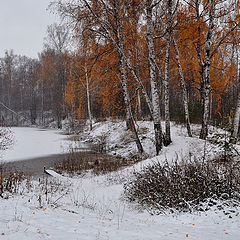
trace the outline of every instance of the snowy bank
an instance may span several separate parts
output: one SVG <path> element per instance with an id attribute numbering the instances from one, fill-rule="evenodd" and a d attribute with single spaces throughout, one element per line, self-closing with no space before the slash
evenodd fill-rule
<path id="1" fill-rule="evenodd" d="M 159 156 L 154 157 L 153 128 L 151 122 L 138 122 L 138 128 L 144 149 L 149 158 L 133 166 L 123 170 L 100 176 L 88 175 L 84 177 L 77 177 L 73 178 L 63 177 L 51 172 L 55 177 L 47 177 L 39 181 L 24 181 L 19 188 L 20 195 L 8 196 L 8 199 L 0 199 L 0 239 L 12 240 L 17 239 L 48 239 L 59 240 L 72 239 L 95 240 L 133 240 L 154 240 L 158 239 L 173 240 L 191 239 L 196 240 L 228 239 L 235 240 L 240 239 L 240 218 L 238 206 L 233 213 L 230 208 L 225 210 L 230 214 L 226 214 L 218 209 L 213 209 L 206 212 L 186 213 L 176 213 L 154 216 L 145 211 L 140 211 L 122 200 L 123 184 L 113 179 L 130 178 L 133 169 L 139 169 L 146 164 L 150 164 L 154 161 L 174 160 L 178 157 L 191 156 L 201 156 L 205 151 L 205 142 L 196 138 L 186 138 L 185 130 L 180 126 L 172 124 L 172 137 L 173 143 L 168 147 L 163 149 Z M 92 132 L 85 132 L 81 137 L 83 142 L 99 143 L 104 142 L 110 154 L 128 157 L 133 156 L 137 153 L 135 145 L 125 128 L 124 121 L 108 122 L 96 123 Z M 46 142 L 53 145 L 65 140 L 65 136 L 59 135 L 53 130 L 47 140 L 42 136 L 42 142 L 37 143 L 44 148 Z M 32 135 L 34 131 L 39 131 L 37 136 L 42 134 L 40 130 L 30 130 L 28 134 L 24 129 L 20 134 L 25 142 L 24 134 Z M 31 141 L 27 144 L 31 146 Z M 41 155 L 41 151 L 36 150 Z"/>

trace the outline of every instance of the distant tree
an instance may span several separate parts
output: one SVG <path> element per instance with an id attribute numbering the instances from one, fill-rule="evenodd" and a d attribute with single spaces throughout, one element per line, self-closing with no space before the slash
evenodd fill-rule
<path id="1" fill-rule="evenodd" d="M 50 50 L 54 51 L 55 72 L 54 83 L 54 90 L 53 94 L 54 100 L 54 113 L 57 119 L 57 122 L 58 128 L 62 128 L 61 121 L 66 115 L 66 113 L 64 107 L 64 97 L 66 82 L 67 81 L 66 76 L 66 72 L 64 58 L 65 60 L 64 55 L 67 54 L 67 49 L 70 43 L 70 37 L 68 29 L 63 25 L 58 25 L 55 23 L 47 27 L 47 36 L 46 36 L 44 45 L 46 50 Z"/>
<path id="2" fill-rule="evenodd" d="M 5 54 L 4 58 L 1 59 L 1 69 L 2 87 L 2 102 L 10 108 L 12 108 L 12 94 L 14 79 L 15 69 L 15 65 L 16 55 L 14 55 L 13 50 L 9 50 L 11 51 L 6 51 Z"/>

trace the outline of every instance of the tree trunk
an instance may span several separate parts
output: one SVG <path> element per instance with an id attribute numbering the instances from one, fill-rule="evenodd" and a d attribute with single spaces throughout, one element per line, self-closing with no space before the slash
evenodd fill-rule
<path id="1" fill-rule="evenodd" d="M 43 80 L 41 82 L 41 120 L 42 118 L 41 124 L 45 123 L 44 112 L 44 93 Z"/>
<path id="2" fill-rule="evenodd" d="M 153 30 L 152 11 L 152 1 L 150 0 L 146 0 L 146 9 L 147 15 L 146 13 L 147 25 L 147 41 L 149 56 L 148 54 L 149 67 L 150 77 L 151 87 L 152 101 L 153 113 L 152 115 L 154 124 L 155 138 L 156 154 L 158 155 L 162 148 L 162 136 L 161 117 L 160 113 L 159 94 L 157 81 L 156 72 L 156 65 L 155 67 L 156 60 L 156 56 L 155 52 L 153 35 L 154 29 Z"/>
<path id="3" fill-rule="evenodd" d="M 167 44 L 166 48 L 165 65 L 165 75 L 163 83 L 164 83 L 164 97 L 165 115 L 165 130 L 164 145 L 167 146 L 173 141 L 171 141 L 170 122 L 170 118 L 169 99 L 169 61 L 170 49 L 170 45 L 171 37 L 169 32 L 167 34 Z M 171 30 L 167 30 L 169 31 Z"/>
<path id="4" fill-rule="evenodd" d="M 138 105 L 137 103 L 138 107 L 138 120 L 142 120 L 143 115 L 142 114 L 141 98 L 140 94 L 140 90 L 137 90 L 137 101 Z"/>
<path id="5" fill-rule="evenodd" d="M 125 107 L 126 109 L 126 121 L 127 129 L 130 129 L 133 133 L 134 137 L 138 150 L 138 151 L 141 155 L 143 152 L 143 148 L 139 138 L 138 135 L 135 125 L 135 122 L 133 117 L 132 112 L 130 101 L 129 90 L 128 92 L 127 76 L 125 68 L 125 63 L 123 58 L 121 54 L 119 54 L 119 62 L 120 66 L 121 82 L 123 91 Z"/>
<path id="6" fill-rule="evenodd" d="M 234 143 L 238 142 L 237 141 L 239 128 L 240 112 L 240 60 L 239 51 L 240 51 L 239 47 L 239 43 L 237 43 L 237 76 L 237 100 L 235 112 L 234 116 L 233 125 L 233 129 L 231 142 Z"/>
<path id="7" fill-rule="evenodd" d="M 180 81 L 183 93 L 183 100 L 185 116 L 185 120 L 188 134 L 189 137 L 192 137 L 191 129 L 190 124 L 189 110 L 188 105 L 188 99 L 186 85 L 184 76 L 183 71 L 181 66 L 179 50 L 175 39 L 173 35 L 172 40 L 173 42 L 176 55 L 176 58 L 179 71 L 180 77 Z"/>
<path id="8" fill-rule="evenodd" d="M 89 128 L 91 132 L 92 130 L 92 116 L 91 109 L 90 96 L 89 83 L 89 79 L 86 66 L 85 64 L 85 70 L 86 82 L 86 86 L 87 102 L 88 115 L 89 119 Z"/>
<path id="9" fill-rule="evenodd" d="M 205 50 L 205 71 L 203 91 L 202 90 L 204 100 L 203 104 L 202 121 L 202 126 L 200 136 L 200 138 L 205 140 L 207 138 L 208 132 L 209 117 L 210 111 L 210 93 L 211 89 L 210 82 L 210 70 L 211 62 L 210 64 L 212 40 L 213 30 L 213 19 L 214 5 L 214 0 L 210 0 L 209 2 L 210 6 L 209 13 L 209 24 Z"/>
<path id="10" fill-rule="evenodd" d="M 238 137 L 239 126 L 240 114 L 240 50 L 239 41 L 239 37 L 237 37 L 235 46 L 236 44 L 237 65 L 237 69 L 236 73 L 237 77 L 237 100 L 234 117 L 233 124 L 233 130 L 231 138 L 231 142 L 235 144 L 237 143 Z M 239 10 L 237 6 L 235 8 L 235 18 L 238 16 L 239 12 Z M 233 54 L 234 56 L 234 51 L 235 47 L 233 46 Z M 237 29 L 239 32 L 239 27 Z"/>
<path id="11" fill-rule="evenodd" d="M 134 118 L 132 112 L 128 87 L 127 78 L 126 65 L 126 61 L 124 57 L 124 39 L 122 25 L 121 21 L 118 14 L 119 10 L 119 7 L 118 2 L 115 2 L 115 17 L 117 25 L 117 35 L 119 42 L 118 48 L 119 58 L 119 63 L 121 78 L 122 89 L 123 89 L 124 100 L 126 111 L 126 122 L 127 128 L 131 130 L 133 134 L 137 147 L 139 154 L 140 154 L 144 153 L 142 145 L 138 136 L 137 130 L 136 130 Z"/>
<path id="12" fill-rule="evenodd" d="M 240 84 L 238 81 L 238 92 L 237 103 L 235 112 L 234 116 L 233 127 L 232 139 L 231 141 L 232 143 L 236 143 L 238 138 L 239 125 L 240 113 Z"/>

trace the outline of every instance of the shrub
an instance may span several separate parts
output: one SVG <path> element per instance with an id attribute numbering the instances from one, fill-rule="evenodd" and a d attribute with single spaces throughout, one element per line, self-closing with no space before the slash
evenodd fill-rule
<path id="1" fill-rule="evenodd" d="M 15 171 L 16 172 L 6 172 L 3 164 L 0 164 L 0 197 L 5 198 L 7 197 L 10 192 L 10 194 L 17 193 L 21 182 L 23 179 L 23 174 L 19 172 Z"/>
<path id="2" fill-rule="evenodd" d="M 101 154 L 93 153 L 78 153 L 72 152 L 71 154 L 67 155 L 65 159 L 61 162 L 60 163 L 56 163 L 55 166 L 56 170 L 60 172 L 65 172 L 69 174 L 84 174 L 88 171 L 92 171 L 91 172 L 96 175 L 104 174 L 112 172 L 119 170 L 124 167 L 133 165 L 134 164 L 140 160 L 141 159 L 135 158 L 136 159 L 129 160 L 119 157 Z"/>
<path id="3" fill-rule="evenodd" d="M 230 161 L 234 159 L 235 157 L 239 157 L 240 155 L 240 154 L 235 146 L 235 144 L 233 144 L 234 140 L 231 135 L 231 130 L 232 132 L 231 126 L 227 125 L 223 125 L 219 127 L 223 128 L 221 132 L 215 132 L 209 139 L 210 143 L 216 146 L 217 146 L 218 155 L 219 160 L 224 161 Z"/>
<path id="4" fill-rule="evenodd" d="M 141 172 L 134 172 L 134 177 L 124 185 L 124 196 L 128 201 L 137 203 L 140 207 L 148 210 L 153 213 L 162 213 L 169 209 L 181 211 L 206 210 L 212 205 L 216 205 L 218 200 L 231 200 L 239 202 L 240 198 L 240 170 L 238 164 L 230 163 L 209 162 L 207 163 L 194 161 L 192 162 L 176 162 L 170 165 L 166 163 L 163 165 L 157 162 L 150 166 L 145 167 Z M 205 207 L 204 203 L 208 202 L 211 200 L 209 205 Z"/>
<path id="5" fill-rule="evenodd" d="M 13 143 L 14 142 L 14 138 L 13 134 L 10 129 L 11 128 L 5 127 L 0 127 L 0 150 L 5 150 L 9 148 Z"/>

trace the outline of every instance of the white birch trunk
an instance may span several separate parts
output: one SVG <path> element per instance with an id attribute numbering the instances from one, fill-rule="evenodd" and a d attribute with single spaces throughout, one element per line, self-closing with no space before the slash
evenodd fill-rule
<path id="1" fill-rule="evenodd" d="M 43 84 L 43 80 L 41 80 L 41 114 L 42 124 L 45 123 L 44 112 L 44 91 Z"/>
<path id="2" fill-rule="evenodd" d="M 237 142 L 239 127 L 240 111 L 240 80 L 238 76 L 238 84 L 237 88 L 238 90 L 238 94 L 236 108 L 234 116 L 233 126 L 232 141 L 230 142 L 235 143 Z"/>
<path id="3" fill-rule="evenodd" d="M 124 56 L 124 39 L 122 27 L 122 24 L 118 14 L 119 10 L 119 6 L 117 1 L 115 4 L 115 18 L 117 22 L 117 37 L 119 41 L 119 52 L 118 50 L 119 56 L 119 63 L 120 67 L 121 81 L 123 92 L 125 105 L 126 111 L 126 118 L 127 128 L 131 130 L 133 134 L 137 147 L 139 154 L 140 154 L 144 153 L 142 145 L 138 136 L 137 130 L 136 130 L 134 118 L 132 112 L 130 99 L 128 87 L 127 77 L 126 66 L 126 62 Z"/>
<path id="4" fill-rule="evenodd" d="M 91 132 L 92 129 L 92 116 L 91 109 L 90 96 L 89 83 L 89 79 L 86 66 L 85 64 L 85 72 L 86 82 L 86 86 L 87 102 L 88 113 L 89 121 L 89 128 Z"/>
<path id="5" fill-rule="evenodd" d="M 142 112 L 141 99 L 140 92 L 141 91 L 137 90 L 137 95 L 138 109 L 138 120 L 141 120 L 142 118 Z"/>
<path id="6" fill-rule="evenodd" d="M 237 56 L 237 91 L 238 95 L 237 96 L 237 100 L 235 112 L 234 116 L 233 125 L 232 142 L 235 143 L 237 142 L 237 138 L 239 129 L 240 109 L 240 60 L 239 51 L 240 51 L 239 47 L 239 43 L 237 43 L 237 52 L 236 50 Z"/>
<path id="7" fill-rule="evenodd" d="M 238 139 L 239 124 L 240 116 L 240 52 L 239 41 L 239 37 L 237 37 L 236 49 L 237 65 L 237 69 L 236 73 L 237 77 L 237 100 L 234 117 L 233 124 L 233 130 L 231 138 L 231 142 L 234 143 L 236 143 Z M 239 13 L 239 11 L 236 5 L 235 18 Z M 238 29 L 239 31 L 239 26 Z M 234 47 L 233 50 L 234 52 Z"/>
<path id="8" fill-rule="evenodd" d="M 149 97 L 145 88 L 138 75 L 129 61 L 124 52 L 124 47 L 122 47 L 122 45 L 121 36 L 115 36 L 122 32 L 123 31 L 117 31 L 117 34 L 114 28 L 113 34 L 111 30 L 113 29 L 109 26 L 112 26 L 112 23 L 107 20 L 103 21 L 99 18 L 98 14 L 94 11 L 87 0 L 83 0 L 87 8 L 94 19 L 98 22 L 102 29 L 103 33 L 106 37 L 108 39 L 112 42 L 124 62 L 124 65 L 126 65 L 130 71 L 137 82 L 145 98 L 150 111 L 150 113 L 153 119 L 157 117 L 153 115 L 159 115 L 160 117 L 160 110 L 159 112 L 154 114 L 153 105 L 154 105 Z M 114 17 L 116 21 L 120 28 L 122 28 L 122 25 L 120 21 L 119 13 L 119 8 L 118 4 L 121 2 L 115 1 L 114 2 L 114 10 L 115 12 Z M 107 12 L 109 11 L 107 7 L 103 5 L 104 10 Z M 160 124 L 156 124 L 156 125 L 159 130 L 159 126 L 161 130 L 161 126 Z M 162 132 L 159 136 L 162 137 Z M 157 152 L 161 151 L 160 150 L 159 148 Z M 155 138 L 159 139 L 159 137 Z"/>
<path id="9" fill-rule="evenodd" d="M 209 24 L 205 50 L 205 82 L 204 80 L 205 85 L 203 89 L 203 93 L 204 99 L 203 106 L 202 125 L 200 136 L 200 138 L 205 140 L 208 134 L 209 115 L 210 113 L 210 92 L 211 88 L 210 83 L 210 70 L 211 62 L 210 64 L 211 50 L 212 45 L 213 25 L 213 21 L 214 5 L 214 0 L 210 0 L 209 3 L 210 8 L 209 11 Z"/>
<path id="10" fill-rule="evenodd" d="M 171 141 L 170 122 L 170 118 L 169 99 L 169 65 L 170 47 L 170 43 L 171 39 L 170 32 L 168 32 L 167 35 L 166 56 L 165 54 L 165 75 L 163 83 L 164 85 L 164 97 L 165 115 L 165 130 L 164 145 L 168 145 L 173 141 Z M 170 31 L 169 29 L 168 31 Z"/>
<path id="11" fill-rule="evenodd" d="M 149 64 L 150 77 L 151 87 L 152 101 L 153 113 L 152 115 L 154 124 L 155 138 L 156 154 L 158 155 L 162 148 L 162 136 L 161 117 L 160 113 L 159 94 L 157 81 L 156 72 L 156 67 L 155 65 L 156 61 L 156 57 L 154 45 L 153 33 L 154 31 L 152 17 L 152 1 L 150 0 L 146 0 L 146 5 L 147 33 L 147 42 L 149 54 L 148 58 Z"/>
<path id="12" fill-rule="evenodd" d="M 178 47 L 175 39 L 173 35 L 172 37 L 172 40 L 173 42 L 176 55 L 176 58 L 179 71 L 180 77 L 180 81 L 183 93 L 183 102 L 185 115 L 185 119 L 188 135 L 190 137 L 192 137 L 191 129 L 190 124 L 189 110 L 188 105 L 188 98 L 186 86 L 185 80 L 181 64 L 180 60 L 180 56 Z"/>
<path id="13" fill-rule="evenodd" d="M 120 70 L 121 77 L 121 81 L 123 92 L 125 107 L 126 111 L 126 122 L 127 128 L 131 130 L 133 133 L 134 137 L 138 150 L 138 151 L 141 155 L 143 152 L 143 148 L 139 138 L 138 135 L 135 125 L 134 116 L 133 118 L 132 111 L 130 102 L 130 98 L 128 89 L 127 76 L 125 68 L 125 63 L 123 58 L 121 54 L 119 54 Z"/>

